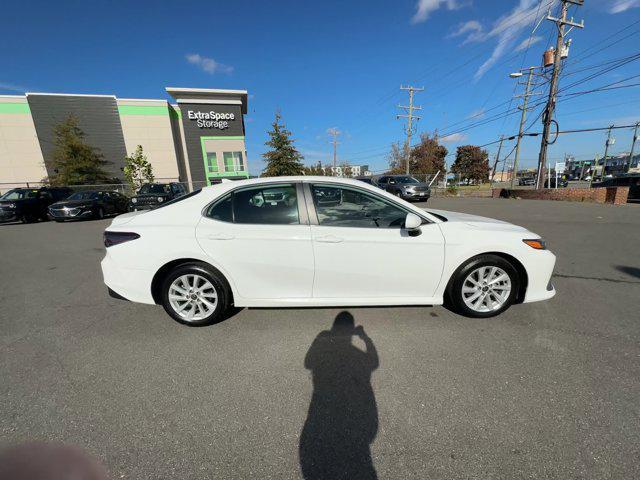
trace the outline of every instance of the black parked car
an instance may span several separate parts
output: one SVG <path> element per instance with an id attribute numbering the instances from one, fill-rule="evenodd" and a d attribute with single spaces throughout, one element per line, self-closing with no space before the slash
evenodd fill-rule
<path id="1" fill-rule="evenodd" d="M 530 186 L 535 185 L 535 178 L 533 177 L 521 177 L 520 179 L 519 177 L 518 184 L 521 186 Z"/>
<path id="2" fill-rule="evenodd" d="M 171 183 L 151 183 L 145 184 L 138 190 L 137 195 L 131 198 L 129 206 L 129 211 L 146 210 L 155 208 L 168 201 L 187 194 L 185 187 L 179 183 L 173 182 Z"/>
<path id="3" fill-rule="evenodd" d="M 371 185 L 374 185 L 373 180 L 371 176 L 357 176 L 359 177 L 354 177 L 355 180 L 358 180 Z"/>
<path id="4" fill-rule="evenodd" d="M 73 194 L 63 201 L 57 202 L 51 205 L 48 210 L 50 218 L 58 222 L 90 218 L 95 218 L 100 219 L 108 215 L 124 213 L 128 211 L 128 198 L 118 192 L 112 191 L 82 191 Z"/>
<path id="5" fill-rule="evenodd" d="M 603 181 L 593 183 L 592 187 L 629 187 L 628 203 L 640 203 L 640 174 L 625 174 L 611 178 L 607 178 Z"/>
<path id="6" fill-rule="evenodd" d="M 0 197 L 0 222 L 17 221 L 28 223 L 39 220 L 48 221 L 47 212 L 48 207 L 55 202 L 67 197 L 73 192 L 70 188 L 62 187 L 43 187 L 41 188 L 18 188 L 10 190 Z"/>
<path id="7" fill-rule="evenodd" d="M 413 177 L 406 175 L 389 175 L 380 177 L 377 181 L 378 187 L 403 199 L 410 201 L 412 200 L 425 201 L 429 199 L 431 193 L 431 189 L 427 183 L 421 182 Z"/>
<path id="8" fill-rule="evenodd" d="M 556 188 L 556 178 L 552 177 L 550 182 L 547 178 L 544 183 L 544 188 Z M 563 188 L 568 186 L 568 181 L 561 178 L 557 180 L 557 187 L 559 188 Z"/>

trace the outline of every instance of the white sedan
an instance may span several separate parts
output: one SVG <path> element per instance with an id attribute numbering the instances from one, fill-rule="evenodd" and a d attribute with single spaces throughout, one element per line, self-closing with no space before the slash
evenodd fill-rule
<path id="1" fill-rule="evenodd" d="M 511 304 L 547 300 L 556 294 L 550 281 L 556 259 L 539 236 L 519 226 L 488 218 L 436 210 L 425 211 L 361 181 L 327 177 L 276 177 L 227 182 L 202 189 L 168 203 L 155 210 L 129 213 L 116 217 L 103 235 L 107 254 L 102 262 L 103 278 L 112 295 L 147 304 L 161 304 L 172 318 L 188 325 L 201 325 L 221 320 L 232 306 L 243 307 L 379 306 L 392 305 L 444 305 L 468 317 L 490 317 L 505 311 Z"/>

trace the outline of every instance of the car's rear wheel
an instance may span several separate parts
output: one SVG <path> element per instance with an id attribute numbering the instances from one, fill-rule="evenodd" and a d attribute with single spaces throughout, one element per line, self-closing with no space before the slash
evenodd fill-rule
<path id="1" fill-rule="evenodd" d="M 472 258 L 455 272 L 448 289 L 448 302 L 456 312 L 469 317 L 480 318 L 486 318 L 495 316 L 505 311 L 514 303 L 518 292 L 520 279 L 514 266 L 504 258 L 495 255 L 485 254 Z"/>
<path id="2" fill-rule="evenodd" d="M 162 283 L 161 292 L 162 305 L 167 313 L 178 322 L 188 325 L 195 326 L 207 325 L 222 320 L 230 305 L 231 295 L 227 282 L 220 274 L 204 264 L 194 263 L 181 265 L 170 271 Z"/>

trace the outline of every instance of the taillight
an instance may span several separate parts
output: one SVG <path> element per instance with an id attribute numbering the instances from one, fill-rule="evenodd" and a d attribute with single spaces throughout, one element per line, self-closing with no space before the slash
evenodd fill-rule
<path id="1" fill-rule="evenodd" d="M 125 232 L 105 231 L 103 235 L 104 244 L 107 248 L 112 246 L 133 240 L 140 238 L 139 234 L 131 232 Z"/>

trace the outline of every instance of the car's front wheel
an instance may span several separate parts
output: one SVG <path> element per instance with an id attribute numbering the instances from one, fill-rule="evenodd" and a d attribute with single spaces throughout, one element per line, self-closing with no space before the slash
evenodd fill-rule
<path id="1" fill-rule="evenodd" d="M 166 312 L 177 321 L 186 325 L 199 326 L 214 323 L 223 319 L 230 306 L 231 298 L 230 290 L 226 281 L 218 272 L 204 264 L 193 263 L 180 265 L 171 271 L 165 278 L 161 288 L 162 304 Z"/>
<path id="2" fill-rule="evenodd" d="M 520 281 L 518 273 L 512 264 L 500 256 L 485 254 L 471 259 L 456 271 L 449 285 L 448 292 L 448 302 L 456 312 L 469 317 L 480 318 L 486 318 L 495 316 L 503 312 L 512 305 L 517 297 Z"/>

